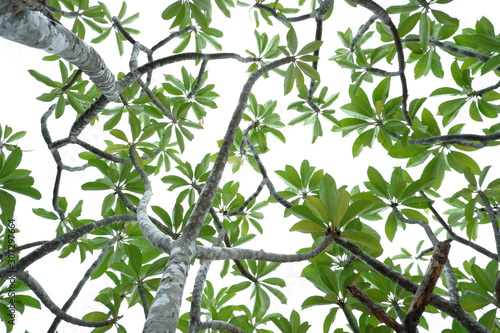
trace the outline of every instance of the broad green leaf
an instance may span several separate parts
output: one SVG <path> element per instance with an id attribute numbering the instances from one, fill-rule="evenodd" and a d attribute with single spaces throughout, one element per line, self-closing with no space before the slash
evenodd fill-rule
<path id="1" fill-rule="evenodd" d="M 387 199 L 391 199 L 390 198 L 387 187 L 388 185 L 378 170 L 370 166 L 367 171 L 368 177 L 370 181 L 371 186 L 375 189 L 377 193 L 374 193 L 381 196 Z M 365 185 L 367 185 L 368 186 L 366 182 Z"/>
<path id="2" fill-rule="evenodd" d="M 465 311 L 474 311 L 482 308 L 490 304 L 492 304 L 491 303 L 490 299 L 489 299 L 484 296 L 478 294 L 472 293 L 467 293 L 469 294 L 464 294 L 460 299 L 460 305 L 462 306 Z"/>
<path id="3" fill-rule="evenodd" d="M 291 54 L 295 55 L 297 50 L 298 44 L 297 36 L 295 31 L 293 27 L 290 27 L 289 29 L 286 37 L 288 50 L 289 50 Z"/>
<path id="4" fill-rule="evenodd" d="M 323 41 L 321 41 L 317 40 L 319 41 L 314 41 L 307 44 L 297 53 L 297 56 L 305 55 L 313 52 L 319 49 L 323 43 Z"/>
<path id="5" fill-rule="evenodd" d="M 316 217 L 326 223 L 328 223 L 329 219 L 328 218 L 328 214 L 325 206 L 319 198 L 311 196 L 306 198 L 305 202 L 307 206 Z"/>
<path id="6" fill-rule="evenodd" d="M 421 14 L 419 26 L 419 31 L 420 45 L 422 49 L 422 50 L 426 51 L 429 43 L 430 33 L 430 20 L 426 12 L 425 12 Z"/>
<path id="7" fill-rule="evenodd" d="M 350 195 L 345 189 L 341 188 L 335 193 L 333 201 L 333 212 L 332 219 L 333 227 L 338 228 L 342 226 L 341 222 L 348 209 L 350 200 Z"/>
<path id="8" fill-rule="evenodd" d="M 317 70 L 315 69 L 310 65 L 306 63 L 301 61 L 297 61 L 297 65 L 300 70 L 306 75 L 310 78 L 314 80 L 319 81 L 320 80 L 320 76 Z"/>
<path id="9" fill-rule="evenodd" d="M 294 64 L 290 64 L 287 69 L 284 79 L 284 94 L 287 95 L 293 88 L 295 81 L 296 71 L 295 73 L 295 68 Z"/>
<path id="10" fill-rule="evenodd" d="M 48 211 L 42 208 L 33 208 L 32 210 L 34 214 L 43 218 L 53 220 L 58 220 L 58 218 L 56 214 L 50 211 Z"/>
<path id="11" fill-rule="evenodd" d="M 369 234 L 364 232 L 356 231 L 347 231 L 342 233 L 340 237 L 348 240 L 349 241 L 357 243 L 364 245 L 368 247 L 376 252 L 378 252 L 382 253 L 383 249 L 380 243 L 376 238 Z"/>
<path id="12" fill-rule="evenodd" d="M 459 20 L 455 18 L 452 17 L 446 13 L 438 10 L 431 10 L 432 15 L 436 18 L 437 21 L 445 25 L 456 27 L 459 25 Z"/>
<path id="13" fill-rule="evenodd" d="M 352 203 L 348 208 L 340 223 L 339 227 L 343 227 L 344 226 L 349 222 L 361 214 L 368 209 L 372 207 L 374 203 L 372 201 L 366 200 L 357 200 Z"/>

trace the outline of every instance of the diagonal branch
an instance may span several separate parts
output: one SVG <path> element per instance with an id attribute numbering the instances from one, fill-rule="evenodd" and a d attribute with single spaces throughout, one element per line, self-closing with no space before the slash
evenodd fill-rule
<path id="1" fill-rule="evenodd" d="M 67 322 L 71 323 L 75 325 L 87 327 L 102 327 L 111 325 L 117 322 L 117 318 L 114 318 L 103 321 L 91 321 L 83 320 L 73 317 L 69 315 L 64 311 L 57 307 L 57 306 L 48 295 L 40 284 L 31 275 L 26 272 L 22 272 L 17 274 L 17 278 L 23 281 L 35 294 L 46 307 L 54 314 L 58 317 Z"/>
<path id="2" fill-rule="evenodd" d="M 444 220 L 434 207 L 430 203 L 429 208 L 440 224 L 446 230 L 453 240 L 455 240 L 461 243 L 492 259 L 498 261 L 498 258 L 496 254 L 479 245 L 476 243 L 467 240 L 460 236 L 455 233 L 452 229 Z M 427 197 L 423 191 L 418 192 L 423 196 L 427 198 Z"/>
<path id="3" fill-rule="evenodd" d="M 430 300 L 435 286 L 440 276 L 447 259 L 450 247 L 450 244 L 445 242 L 439 242 L 435 247 L 434 251 L 423 279 L 419 285 L 404 321 L 404 326 L 408 333 L 415 333 L 421 316 Z"/>
<path id="4" fill-rule="evenodd" d="M 114 223 L 130 221 L 136 221 L 137 219 L 135 214 L 124 214 L 122 215 L 117 215 L 105 218 L 98 221 L 88 223 L 69 231 L 62 235 L 57 237 L 52 240 L 47 242 L 25 256 L 21 258 L 15 263 L 6 268 L 0 269 L 0 281 L 5 279 L 13 273 L 19 274 L 36 261 L 64 245 L 72 242 L 94 230 L 101 228 Z"/>
<path id="5" fill-rule="evenodd" d="M 98 257 L 87 270 L 82 278 L 75 288 L 71 296 L 66 302 L 61 309 L 63 311 L 66 313 L 78 296 L 86 283 L 90 278 L 92 274 L 98 266 L 102 263 L 105 258 L 108 251 L 116 242 L 119 238 L 119 236 L 115 236 L 109 240 L 103 247 Z M 59 315 L 53 320 L 52 324 L 46 333 L 52 333 L 56 331 L 57 327 L 62 319 Z"/>
<path id="6" fill-rule="evenodd" d="M 374 314 L 379 321 L 380 322 L 391 328 L 398 333 L 403 333 L 404 329 L 402 325 L 400 324 L 392 317 L 379 305 L 373 302 L 367 294 L 366 294 L 353 283 L 351 286 L 346 286 L 346 288 L 351 294 L 355 298 L 368 308 L 372 314 Z"/>
<path id="7" fill-rule="evenodd" d="M 339 237 L 334 238 L 334 242 L 341 247 L 354 255 L 377 272 L 406 290 L 414 294 L 416 293 L 418 286 L 415 282 L 399 272 L 369 255 L 358 247 Z M 466 329 L 470 332 L 481 333 L 491 333 L 486 328 L 464 310 L 462 307 L 435 294 L 432 294 L 429 304 L 452 317 Z"/>

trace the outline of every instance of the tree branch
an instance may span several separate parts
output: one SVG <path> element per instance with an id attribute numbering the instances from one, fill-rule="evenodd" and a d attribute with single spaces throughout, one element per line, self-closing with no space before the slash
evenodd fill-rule
<path id="1" fill-rule="evenodd" d="M 491 224 L 493 231 L 493 236 L 495 241 L 497 253 L 497 261 L 500 261 L 500 231 L 497 218 L 494 212 L 488 199 L 483 191 L 478 191 L 477 193 L 483 202 Z"/>
<path id="2" fill-rule="evenodd" d="M 379 305 L 373 302 L 367 294 L 366 294 L 353 283 L 351 286 L 346 286 L 346 288 L 351 294 L 355 298 L 368 308 L 371 313 L 382 323 L 399 333 L 403 333 L 404 328 Z"/>
<path id="3" fill-rule="evenodd" d="M 72 242 L 94 230 L 101 228 L 113 223 L 132 221 L 138 220 L 135 214 L 124 214 L 122 215 L 117 215 L 105 218 L 95 222 L 88 223 L 69 231 L 62 235 L 57 237 L 52 240 L 47 242 L 41 246 L 20 259 L 15 263 L 9 267 L 0 269 L 0 280 L 4 280 L 14 272 L 15 274 L 19 274 L 27 268 L 31 264 L 62 246 Z"/>
<path id="4" fill-rule="evenodd" d="M 171 237 L 160 232 L 151 221 L 147 212 L 147 207 L 152 195 L 152 189 L 151 184 L 145 172 L 138 162 L 135 153 L 135 147 L 131 146 L 129 149 L 130 158 L 134 167 L 141 177 L 145 188 L 143 196 L 141 198 L 136 210 L 137 219 L 141 230 L 145 238 L 156 248 L 160 251 L 165 253 L 169 253 L 173 245 L 173 241 Z"/>
<path id="5" fill-rule="evenodd" d="M 361 332 L 355 318 L 354 317 L 345 304 L 341 303 L 339 305 L 345 316 L 353 333 L 361 333 Z"/>
<path id="6" fill-rule="evenodd" d="M 98 53 L 86 43 L 62 25 L 54 22 L 40 12 L 28 10 L 20 7 L 23 2 L 10 0 L 4 0 L 0 2 L 0 36 L 15 42 L 34 48 L 41 49 L 51 54 L 58 55 L 81 69 L 103 93 L 107 100 L 112 101 L 118 98 L 119 92 L 114 76 Z"/>
<path id="7" fill-rule="evenodd" d="M 379 273 L 400 286 L 404 289 L 414 294 L 416 293 L 418 286 L 415 282 L 383 263 L 372 257 L 357 247 L 340 237 L 333 238 L 335 243 L 351 253 Z M 470 332 L 481 333 L 491 333 L 486 328 L 470 315 L 460 306 L 455 303 L 448 301 L 441 297 L 435 294 L 432 294 L 429 304 L 452 317 L 466 329 Z"/>
<path id="8" fill-rule="evenodd" d="M 415 294 L 415 296 L 410 306 L 410 308 L 405 318 L 404 325 L 408 333 L 415 333 L 421 316 L 425 309 L 425 307 L 429 302 L 433 293 L 434 288 L 440 276 L 444 266 L 447 261 L 447 257 L 450 249 L 450 244 L 445 242 L 441 242 L 436 245 L 426 272 Z"/>
<path id="9" fill-rule="evenodd" d="M 498 261 L 498 256 L 494 253 L 473 242 L 467 240 L 456 234 L 435 209 L 432 204 L 429 204 L 429 208 L 443 228 L 446 230 L 453 240 L 455 240 L 467 246 L 488 257 L 494 260 Z M 427 198 L 427 197 L 423 191 L 418 192 L 423 196 Z"/>
<path id="10" fill-rule="evenodd" d="M 214 321 L 209 321 L 201 323 L 200 328 L 203 329 L 214 329 L 223 330 L 232 333 L 246 333 L 245 331 L 227 322 L 222 321 L 218 320 L 212 320 Z"/>
<path id="11" fill-rule="evenodd" d="M 209 248 L 201 246 L 196 246 L 196 251 L 194 255 L 194 258 L 209 260 L 221 260 L 248 259 L 260 261 L 279 262 L 296 262 L 311 259 L 326 249 L 333 240 L 333 236 L 327 236 L 317 247 L 305 253 L 287 254 L 279 254 L 262 251 L 258 251 L 254 250 L 237 248 Z"/>
<path id="12" fill-rule="evenodd" d="M 111 325 L 116 322 L 117 318 L 107 319 L 109 320 L 95 322 L 93 321 L 82 320 L 71 316 L 59 308 L 57 306 L 51 299 L 47 294 L 41 285 L 30 275 L 26 272 L 22 272 L 17 274 L 17 278 L 23 281 L 35 294 L 46 307 L 54 314 L 58 317 L 65 321 L 75 325 L 87 327 L 102 327 Z"/>
<path id="13" fill-rule="evenodd" d="M 98 257 L 87 270 L 82 278 L 75 288 L 72 294 L 69 298 L 65 303 L 61 309 L 65 314 L 76 299 L 94 271 L 101 264 L 105 258 L 108 251 L 116 242 L 120 237 L 116 236 L 108 240 L 108 241 L 103 247 Z M 51 333 L 56 332 L 57 327 L 62 319 L 59 315 L 53 320 L 52 324 L 46 333 Z"/>
<path id="14" fill-rule="evenodd" d="M 395 26 L 386 10 L 373 1 L 371 0 L 349 0 L 352 2 L 360 5 L 373 12 L 374 15 L 383 23 L 388 26 L 393 36 L 394 40 L 394 44 L 396 48 L 399 68 L 399 73 L 402 89 L 402 101 L 401 103 L 403 116 L 410 127 L 412 124 L 412 120 L 408 113 L 407 107 L 408 93 L 407 82 L 405 74 L 405 65 L 406 61 L 404 55 L 401 39 L 400 39 L 397 27 Z"/>

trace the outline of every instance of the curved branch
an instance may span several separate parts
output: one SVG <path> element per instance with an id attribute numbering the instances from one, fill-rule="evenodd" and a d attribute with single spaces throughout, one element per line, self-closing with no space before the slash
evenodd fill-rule
<path id="1" fill-rule="evenodd" d="M 151 216 L 149 216 L 149 218 L 154 225 L 159 229 L 163 231 L 171 237 L 174 238 L 177 236 L 173 231 L 164 224 L 159 221 L 155 218 Z M 115 189 L 115 192 L 129 210 L 133 211 L 135 214 L 137 211 L 137 207 L 130 202 L 130 201 L 125 195 L 121 189 Z"/>
<path id="2" fill-rule="evenodd" d="M 129 150 L 129 155 L 134 167 L 141 177 L 144 184 L 145 190 L 136 210 L 137 218 L 141 230 L 146 239 L 161 252 L 169 253 L 172 246 L 172 238 L 160 232 L 151 221 L 147 213 L 147 207 L 152 195 L 152 191 L 151 184 L 145 172 L 139 164 L 135 155 L 135 149 L 132 145 Z"/>
<path id="3" fill-rule="evenodd" d="M 18 274 L 25 270 L 29 265 L 64 245 L 74 241 L 83 236 L 95 230 L 106 226 L 113 223 L 132 221 L 138 220 L 135 214 L 124 214 L 122 215 L 117 215 L 105 218 L 95 222 L 88 223 L 69 231 L 62 235 L 57 237 L 52 240 L 47 242 L 41 246 L 20 259 L 10 267 L 0 269 L 0 280 L 3 280 L 14 272 Z"/>
<path id="4" fill-rule="evenodd" d="M 355 318 L 354 317 L 345 304 L 341 303 L 340 306 L 340 307 L 344 314 L 348 322 L 351 329 L 354 333 L 361 333 L 361 332 Z"/>
<path id="5" fill-rule="evenodd" d="M 259 281 L 254 276 L 250 274 L 247 270 L 241 263 L 239 260 L 233 260 L 233 261 L 242 275 L 248 279 L 250 281 L 255 282 Z M 225 229 L 217 214 L 215 210 L 214 210 L 212 206 L 209 211 L 217 227 L 220 231 Z M 224 245 L 229 248 L 233 246 L 232 245 L 231 242 L 227 233 L 224 233 Z M 199 193 L 197 194 L 201 193 L 202 188 L 198 185 L 196 184 L 192 184 L 193 188 Z"/>
<path id="6" fill-rule="evenodd" d="M 108 240 L 108 241 L 103 247 L 98 257 L 87 270 L 82 278 L 75 288 L 72 294 L 66 302 L 61 309 L 65 313 L 69 309 L 80 293 L 86 283 L 90 278 L 90 277 L 95 270 L 103 261 L 110 247 L 114 245 L 116 241 L 121 237 L 116 236 Z M 52 333 L 56 331 L 58 325 L 63 318 L 58 315 L 53 321 L 47 333 Z"/>
<path id="7" fill-rule="evenodd" d="M 490 59 L 490 57 L 483 54 L 463 49 L 460 48 L 454 45 L 448 44 L 435 39 L 431 37 L 429 40 L 429 43 L 434 46 L 436 46 L 444 50 L 458 55 L 477 59 L 484 63 Z M 417 43 L 421 42 L 419 38 L 406 38 L 401 40 L 404 43 Z"/>
<path id="8" fill-rule="evenodd" d="M 198 333 L 200 328 L 201 322 L 201 308 L 203 292 L 207 275 L 211 264 L 211 260 L 206 260 L 201 264 L 194 282 L 190 312 L 190 316 L 189 333 Z M 217 247 L 222 242 L 225 237 L 226 233 L 226 229 L 221 229 L 218 236 L 217 240 L 214 242 L 213 247 Z"/>
<path id="9" fill-rule="evenodd" d="M 189 25 L 190 26 L 186 26 L 186 28 L 180 31 L 172 33 L 169 36 L 162 40 L 151 48 L 152 53 L 153 52 L 163 46 L 174 38 L 189 32 L 194 31 L 197 29 L 193 26 Z"/>
<path id="10" fill-rule="evenodd" d="M 450 301 L 459 304 L 459 295 L 458 284 L 449 259 L 447 259 L 444 265 L 444 273 L 447 287 L 450 299 Z M 427 236 L 430 240 L 433 245 L 434 246 L 432 250 L 435 250 L 437 246 L 441 243 L 434 234 L 428 223 L 418 219 L 409 219 L 405 218 L 399 210 L 393 205 L 392 209 L 397 219 L 407 224 L 417 224 L 423 228 Z M 450 242 L 445 241 L 442 243 L 448 244 L 448 248 Z"/>
<path id="11" fill-rule="evenodd" d="M 284 24 L 303 21 L 314 18 L 317 16 L 317 11 L 314 11 L 308 14 L 305 14 L 300 16 L 289 18 L 283 17 L 278 14 L 276 10 L 268 6 L 258 2 L 253 5 L 254 9 L 255 8 L 261 9 L 271 14 L 275 19 Z"/>
<path id="12" fill-rule="evenodd" d="M 17 274 L 16 273 L 17 278 L 23 281 L 35 294 L 46 307 L 54 314 L 58 317 L 65 321 L 75 325 L 87 327 L 102 327 L 111 325 L 115 323 L 117 319 L 115 318 L 97 322 L 78 319 L 69 315 L 58 307 L 51 299 L 47 294 L 41 285 L 31 275 L 26 272 L 22 272 Z"/>
<path id="13" fill-rule="evenodd" d="M 440 224 L 446 230 L 453 240 L 455 240 L 461 243 L 492 259 L 498 261 L 498 256 L 494 253 L 479 245 L 473 242 L 467 240 L 456 234 L 451 228 L 444 220 L 433 206 L 434 205 L 430 204 L 429 208 Z M 422 196 L 428 198 L 423 191 L 418 191 Z"/>
<path id="14" fill-rule="evenodd" d="M 264 187 L 265 185 L 265 180 L 262 180 L 259 184 L 255 192 L 250 195 L 245 201 L 238 209 L 237 211 L 232 211 L 227 213 L 228 216 L 241 215 L 245 212 L 244 211 L 251 202 L 256 199 Z"/>
<path id="15" fill-rule="evenodd" d="M 270 192 L 271 196 L 272 196 L 281 204 L 285 207 L 288 208 L 292 207 L 292 204 L 283 197 L 275 190 L 274 186 L 268 176 L 266 171 L 254 146 L 250 139 L 246 135 L 243 140 L 250 148 L 257 163 L 259 170 L 263 176 L 263 180 L 268 188 Z"/>
<path id="16" fill-rule="evenodd" d="M 407 109 L 408 92 L 406 76 L 405 75 L 405 60 L 403 48 L 401 39 L 400 39 L 397 27 L 395 26 L 386 10 L 372 0 L 351 0 L 352 3 L 358 4 L 373 12 L 374 15 L 383 23 L 388 26 L 393 36 L 398 58 L 399 72 L 400 79 L 402 88 L 402 101 L 401 103 L 403 116 L 410 127 L 412 124 L 412 119 L 411 119 Z"/>
<path id="17" fill-rule="evenodd" d="M 58 55 L 81 69 L 102 92 L 106 99 L 112 101 L 119 97 L 119 93 L 117 83 L 114 76 L 101 57 L 98 52 L 62 25 L 52 20 L 40 12 L 27 9 L 27 5 L 21 1 L 16 1 L 9 0 L 0 2 L 0 35 L 5 38 L 32 48 L 41 49 L 51 54 Z"/>
<path id="18" fill-rule="evenodd" d="M 186 98 L 189 99 L 190 99 L 197 94 L 198 90 L 200 89 L 203 78 L 204 72 L 205 74 L 207 63 L 208 65 L 208 60 L 203 60 L 200 67 L 199 72 L 197 77 L 196 82 L 192 89 L 189 93 Z"/>
<path id="19" fill-rule="evenodd" d="M 306 260 L 313 258 L 326 249 L 333 240 L 333 236 L 329 235 L 315 248 L 307 252 L 292 254 L 279 254 L 262 251 L 258 251 L 254 250 L 237 248 L 209 248 L 201 246 L 196 246 L 196 250 L 193 257 L 198 259 L 213 260 L 223 260 L 246 259 L 261 261 L 278 262 L 294 262 Z"/>

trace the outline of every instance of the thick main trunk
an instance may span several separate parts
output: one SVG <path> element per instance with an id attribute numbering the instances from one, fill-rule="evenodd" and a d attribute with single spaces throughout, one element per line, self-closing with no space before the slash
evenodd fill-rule
<path id="1" fill-rule="evenodd" d="M 19 0 L 0 0 L 0 36 L 15 42 L 34 48 L 41 49 L 47 52 L 61 57 L 80 68 L 102 92 L 108 100 L 115 100 L 119 95 L 115 78 L 98 53 L 91 47 L 62 25 L 50 19 L 40 12 L 27 9 L 25 3 Z"/>

